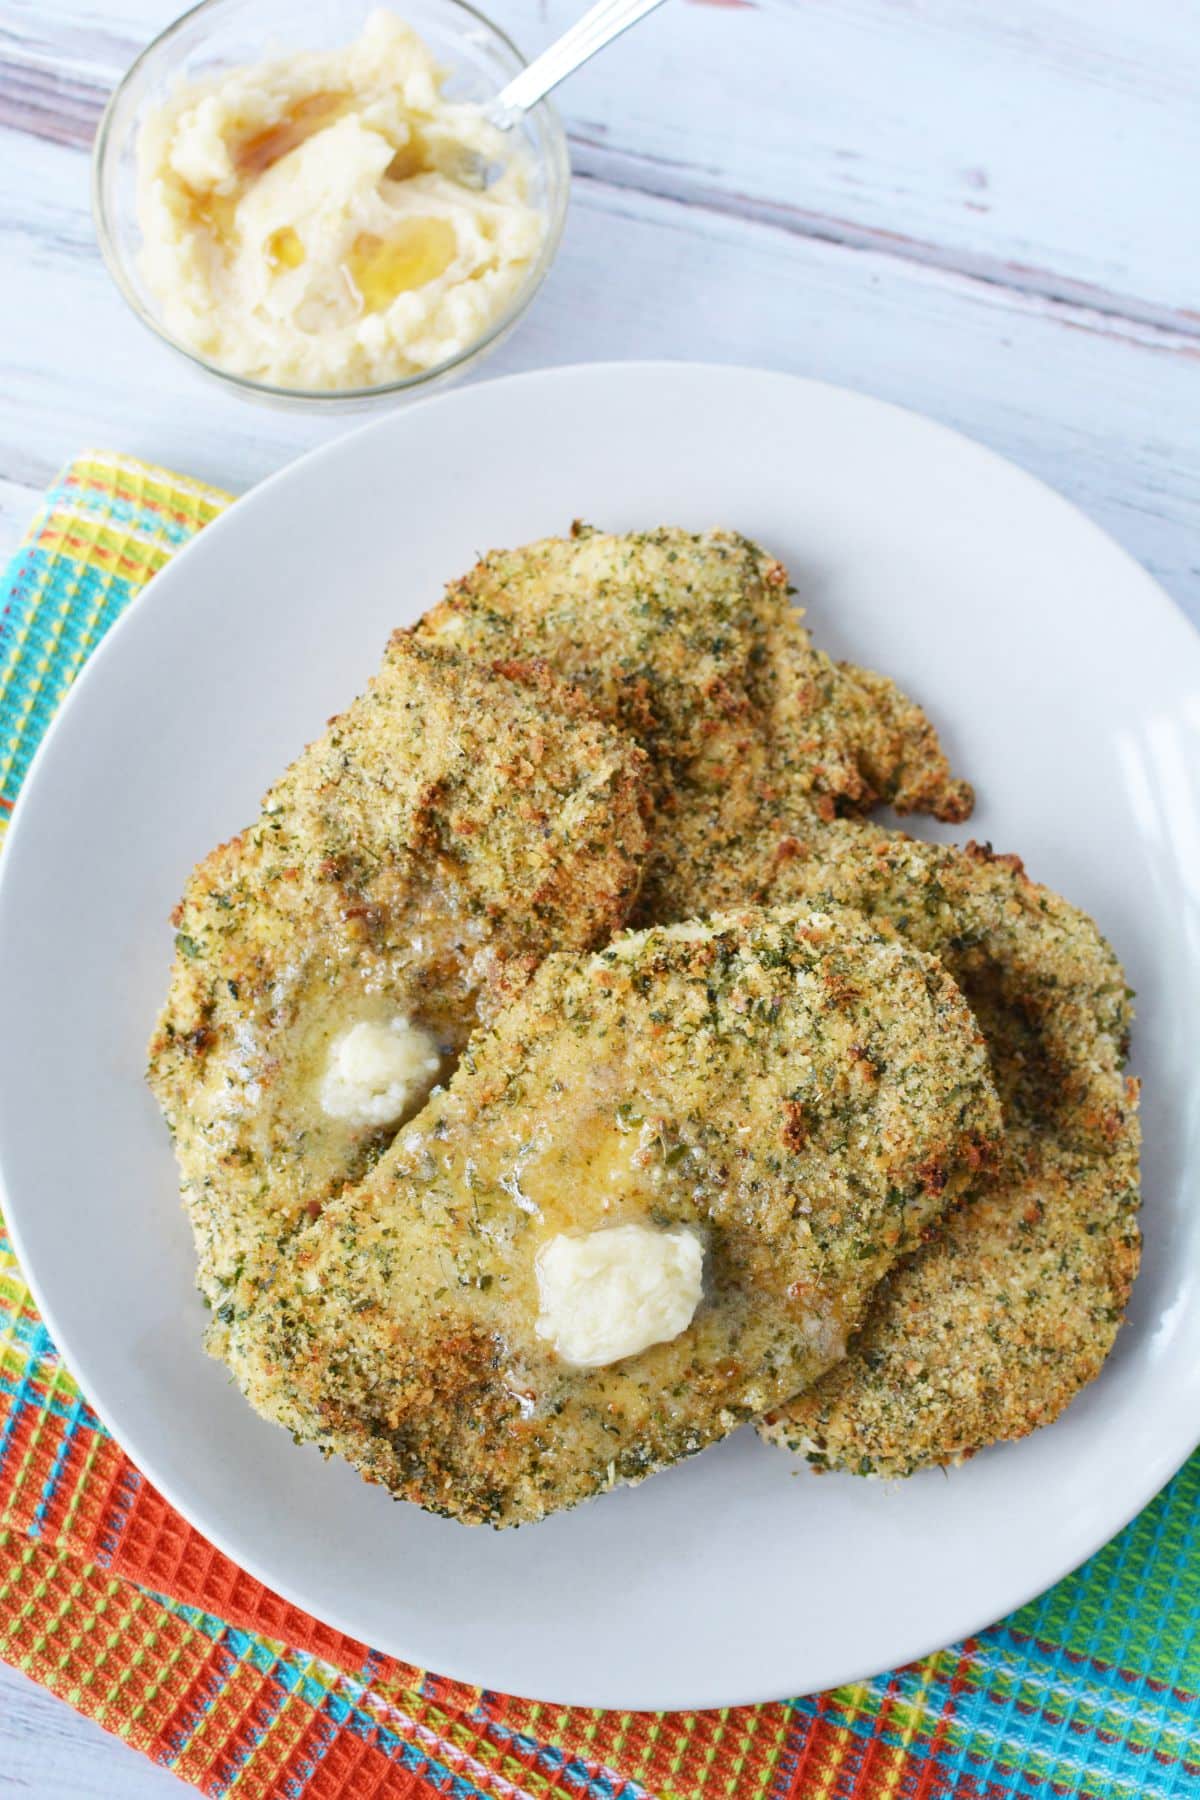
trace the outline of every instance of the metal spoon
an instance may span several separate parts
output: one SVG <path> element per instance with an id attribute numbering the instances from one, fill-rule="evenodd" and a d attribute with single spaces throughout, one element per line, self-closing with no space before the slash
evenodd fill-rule
<path id="1" fill-rule="evenodd" d="M 661 4 L 663 0 L 597 0 L 590 10 L 502 89 L 486 109 L 489 120 L 501 130 L 511 129 L 523 115 L 569 75 L 617 37 Z"/>

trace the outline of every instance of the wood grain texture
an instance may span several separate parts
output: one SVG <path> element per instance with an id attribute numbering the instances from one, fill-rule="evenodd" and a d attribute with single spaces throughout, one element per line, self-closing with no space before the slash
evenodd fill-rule
<path id="1" fill-rule="evenodd" d="M 709 207 L 759 216 L 783 229 L 874 247 L 909 260 L 967 269 L 986 279 L 1149 319 L 1200 337 L 1194 236 L 1184 221 L 1195 209 L 1200 150 L 1200 39 L 1193 0 L 1158 0 L 1136 7 L 1119 0 L 1025 0 L 1003 7 L 980 0 L 749 0 L 737 7 L 682 3 L 661 9 L 560 90 L 577 168 L 597 178 Z M 10 0 L 11 21 L 0 36 L 0 85 L 27 128 L 80 138 L 108 88 L 138 48 L 176 13 L 175 0 L 55 0 Z M 579 11 L 577 0 L 497 0 L 491 11 L 528 52 L 541 47 Z"/>
<path id="2" fill-rule="evenodd" d="M 1200 623 L 1200 264 L 1195 228 L 1200 166 L 1200 37 L 1194 0 L 715 0 L 711 0 L 674 0 L 561 90 L 577 181 L 563 252 L 525 327 L 484 367 L 488 374 L 602 357 L 694 357 L 774 366 L 867 390 L 962 428 L 1066 492 L 1142 560 Z M 107 92 L 136 51 L 179 10 L 182 0 L 0 0 L 0 555 L 15 542 L 48 479 L 80 447 L 111 444 L 239 490 L 355 422 L 242 403 L 157 345 L 127 313 L 100 265 L 89 218 L 87 149 Z M 136 1800 L 183 1791 L 180 1784 L 0 1666 L 0 1791 L 52 1800 Z M 582 8 L 575 0 L 483 0 L 528 52 L 538 50 Z"/>
<path id="3" fill-rule="evenodd" d="M 40 496 L 40 489 L 35 486 L 0 479 L 0 559 L 3 559 L 10 546 L 16 542 L 24 530 Z"/>
<path id="4" fill-rule="evenodd" d="M 0 1664 L 0 1795 L 27 1800 L 181 1800 L 194 1790 L 73 1710 L 15 1670 Z"/>
<path id="5" fill-rule="evenodd" d="M 579 359 L 681 356 L 762 363 L 865 389 L 958 426 L 1041 475 L 1088 510 L 1200 617 L 1200 474 L 1193 446 L 1200 409 L 1200 346 L 1168 330 L 866 249 L 857 249 L 580 177 L 560 258 L 525 327 L 485 367 L 493 373 Z M 86 159 L 67 145 L 0 133 L 0 163 L 18 150 L 29 179 L 0 216 L 0 260 L 9 272 L 0 303 L 20 324 L 0 331 L 0 477 L 41 485 L 73 450 L 107 442 L 228 486 L 244 487 L 296 452 L 344 431 L 353 419 L 270 410 L 232 397 L 156 344 L 127 312 L 96 257 L 81 193 Z"/>

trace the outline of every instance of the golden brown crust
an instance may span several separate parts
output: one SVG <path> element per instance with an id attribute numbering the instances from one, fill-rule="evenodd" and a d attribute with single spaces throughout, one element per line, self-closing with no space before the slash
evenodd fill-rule
<path id="1" fill-rule="evenodd" d="M 1098 1372 L 1115 1340 L 1139 1261 L 1137 1089 L 1121 1072 L 1131 1013 L 1122 970 L 1091 919 L 1027 877 L 1020 860 L 972 843 L 963 850 L 922 844 L 866 826 L 846 825 L 780 866 L 771 892 L 860 908 L 942 959 L 963 989 L 983 1029 L 1005 1112 L 1006 1132 L 1000 1165 L 883 1284 L 844 1363 L 765 1422 L 762 1434 L 825 1465 L 890 1475 L 965 1458 L 989 1443 L 1017 1437 L 1053 1419 Z"/>
<path id="2" fill-rule="evenodd" d="M 422 639 L 447 642 L 476 656 L 537 655 L 587 691 L 598 707 L 639 741 L 651 759 L 657 811 L 653 850 L 639 918 L 684 918 L 743 898 L 778 835 L 886 800 L 953 819 L 965 816 L 971 790 L 952 778 L 932 727 L 918 708 L 883 678 L 840 667 L 814 648 L 792 603 L 785 568 L 755 544 L 728 531 L 693 534 L 669 528 L 617 537 L 577 526 L 573 536 L 490 553 L 415 628 Z"/>
<path id="3" fill-rule="evenodd" d="M 1038 1362 L 1024 1351 L 1028 1321 L 989 1362 L 973 1407 L 963 1412 L 949 1382 L 944 1405 L 926 1404 L 921 1425 L 912 1420 L 912 1462 L 957 1457 L 964 1441 L 983 1442 L 1061 1409 L 1108 1353 L 1136 1258 L 1136 1122 L 1117 1073 L 1129 1019 L 1121 972 L 1089 920 L 1025 879 L 1018 862 L 981 851 L 893 851 L 907 841 L 839 820 L 887 797 L 897 806 L 959 822 L 970 810 L 970 788 L 952 778 L 930 722 L 886 677 L 820 658 L 783 600 L 787 580 L 781 568 L 740 539 L 661 532 L 630 540 L 583 532 L 574 551 L 555 542 L 485 559 L 423 627 L 480 646 L 530 631 L 556 666 L 574 671 L 585 659 L 599 705 L 623 719 L 652 755 L 658 804 L 655 859 L 639 917 L 664 920 L 753 897 L 812 894 L 885 916 L 961 975 L 984 1024 L 1014 1127 L 1008 1173 L 1014 1218 L 1021 1218 L 1027 1184 L 1048 1169 L 1047 1242 L 1060 1218 L 1068 1239 L 1074 1228 L 1057 1174 L 1062 1155 L 1081 1159 L 1069 1189 L 1086 1214 L 1070 1311 L 1076 1323 L 1070 1345 Z M 868 1366 L 864 1355 L 822 1386 L 841 1395 L 837 1459 L 905 1467 L 904 1430 L 868 1420 Z M 955 1219 L 957 1254 L 929 1252 L 924 1287 L 938 1269 L 952 1310 L 970 1331 L 970 1213 Z M 979 1212 L 981 1268 L 988 1255 L 981 1227 L 996 1218 L 994 1187 L 987 1212 Z M 717 668 L 705 654 L 714 643 L 725 658 Z M 874 1411 L 888 1410 L 876 1381 Z M 946 1347 L 947 1370 L 963 1361 Z"/>
<path id="4" fill-rule="evenodd" d="M 969 783 L 954 777 L 936 732 L 926 713 L 887 676 L 844 662 L 839 664 L 848 708 L 857 690 L 865 699 L 855 734 L 861 767 L 873 791 L 888 800 L 898 814 L 927 813 L 946 823 L 962 823 L 970 817 L 975 800 Z"/>
<path id="5" fill-rule="evenodd" d="M 1114 1339 L 1138 1262 L 1136 1091 L 1120 1074 L 1130 1012 L 1120 968 L 1089 919 L 1028 879 L 1017 858 L 911 843 L 860 821 L 878 800 L 958 821 L 971 807 L 924 714 L 885 677 L 819 655 L 790 605 L 783 567 L 735 534 L 659 531 L 615 539 L 579 526 L 572 537 L 487 556 L 416 629 L 394 635 L 382 674 L 268 794 L 261 820 L 201 863 L 181 904 L 171 995 L 152 1048 L 152 1081 L 173 1127 L 215 1323 L 210 1338 L 262 1411 L 347 1456 L 368 1476 L 434 1509 L 505 1524 L 534 1517 L 696 1450 L 763 1406 L 775 1409 L 763 1431 L 819 1462 L 896 1475 L 1049 1421 L 1098 1370 Z M 752 1206 L 728 1217 L 721 1187 L 662 1174 L 653 1202 L 714 1236 L 723 1284 L 694 1345 L 646 1351 L 630 1370 L 561 1378 L 529 1335 L 529 1214 L 511 1144 L 559 1143 L 568 1228 L 587 1221 L 618 1132 L 609 1086 L 633 1076 L 653 1144 L 721 1159 L 745 1187 L 745 1119 L 762 1159 Z M 475 1023 L 496 1021 L 452 1082 L 388 1150 L 392 1132 L 350 1136 L 312 1115 L 313 1071 L 335 1028 L 377 994 L 437 1034 L 448 1072 Z M 779 917 L 749 951 L 726 920 L 722 970 L 738 967 L 750 986 L 714 984 L 711 932 L 654 932 L 611 959 L 537 966 L 548 947 L 590 947 L 630 917 L 659 923 L 764 898 L 796 902 L 786 956 L 806 954 L 804 918 L 819 910 L 802 1029 L 820 1021 L 832 1047 L 819 1096 L 779 1082 L 797 1041 L 778 1037 L 787 997 L 771 989 Z M 864 1159 L 838 1121 L 878 1120 L 902 1066 L 920 1098 L 885 1159 Z M 990 1049 L 1008 1126 L 995 1170 L 978 1041 L 938 969 L 914 951 L 940 956 L 970 999 Z M 723 1098 L 743 1076 L 740 1037 L 774 1059 L 770 1078 L 735 1120 Z M 686 999 L 701 987 L 720 991 L 704 1054 L 689 1031 Z M 798 1243 L 789 1199 L 815 1190 L 825 1235 Z M 901 1008 L 877 964 L 927 971 Z M 867 1223 L 886 1185 L 904 1190 L 903 1222 Z M 965 1072 L 958 1126 L 949 1128 L 948 1043 Z M 910 1025 L 930 1003 L 940 1010 L 923 1069 Z M 479 1244 L 480 1179 L 504 1241 Z M 627 1171 L 617 1203 L 651 1202 Z M 657 811 L 640 901 L 650 794 Z M 443 1282 L 445 1255 L 475 1274 Z M 509 1285 L 518 1323 L 495 1305 Z"/>
<path id="6" fill-rule="evenodd" d="M 1138 1267 L 1136 1095 L 1126 1093 L 1120 1147 L 1102 1159 L 1070 1152 L 1049 1135 L 1008 1135 L 1007 1176 L 976 1191 L 941 1223 L 928 1245 L 886 1278 L 845 1361 L 765 1423 L 762 1434 L 824 1466 L 889 1476 L 967 1459 L 989 1444 L 1014 1439 L 1052 1421 L 1099 1372 L 1114 1342 Z"/>
<path id="7" fill-rule="evenodd" d="M 150 1047 L 150 1081 L 171 1127 L 199 1252 L 201 1286 L 214 1312 L 213 1347 L 219 1350 L 232 1295 L 304 1214 L 370 1168 L 392 1135 L 326 1117 L 317 1094 L 331 1037 L 359 1019 L 403 1014 L 432 1036 L 447 1072 L 478 1019 L 480 1002 L 506 962 L 540 956 L 550 946 L 585 948 L 623 925 L 636 898 L 646 847 L 645 757 L 543 665 L 497 673 L 446 651 L 404 639 L 366 690 L 271 788 L 258 822 L 200 862 L 181 901 L 169 995 Z"/>
<path id="8" fill-rule="evenodd" d="M 297 1237 L 260 1293 L 232 1322 L 230 1366 L 259 1410 L 342 1455 L 397 1494 L 470 1522 L 529 1521 L 698 1450 L 813 1378 L 839 1357 L 879 1278 L 957 1195 L 991 1151 L 999 1117 L 981 1039 L 960 994 L 935 962 L 843 909 L 835 919 L 802 905 L 627 936 L 589 958 L 549 957 L 523 994 L 470 1047 L 446 1091 L 435 1093 L 372 1173 Z M 705 1245 L 705 1299 L 682 1335 L 603 1368 L 572 1368 L 536 1334 L 535 1253 L 549 1237 L 627 1223 L 695 1229 Z M 804 1133 L 785 1131 L 800 1109 Z"/>

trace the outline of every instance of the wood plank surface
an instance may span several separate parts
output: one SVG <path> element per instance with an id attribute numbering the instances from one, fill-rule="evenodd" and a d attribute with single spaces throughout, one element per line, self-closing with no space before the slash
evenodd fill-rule
<path id="1" fill-rule="evenodd" d="M 1088 510 L 1200 617 L 1200 465 L 1194 451 L 1200 408 L 1200 345 L 1179 333 L 931 266 L 780 230 L 774 225 L 580 178 L 560 259 L 524 328 L 485 366 L 490 373 L 596 358 L 687 356 L 784 368 L 870 391 L 955 425 L 1030 468 Z M 277 411 L 232 397 L 158 345 L 128 313 L 96 258 L 77 195 L 82 157 L 73 148 L 0 133 L 0 163 L 17 143 L 31 180 L 0 216 L 0 262 L 9 270 L 3 304 L 22 323 L 0 331 L 0 477 L 41 486 L 68 455 L 89 444 L 111 444 L 235 488 L 246 487 L 296 452 L 344 431 L 354 418 Z"/>
<path id="2" fill-rule="evenodd" d="M 19 1672 L 0 1663 L 0 1795 L 19 1800 L 182 1800 L 195 1790 L 74 1711 Z"/>
<path id="3" fill-rule="evenodd" d="M 527 323 L 484 368 L 485 375 L 595 358 L 689 357 L 775 366 L 869 391 L 954 425 L 1029 468 L 1076 501 L 1148 567 L 1200 623 L 1200 30 L 1189 0 L 673 0 L 560 92 L 577 181 L 561 256 Z M 0 555 L 16 541 L 48 479 L 79 448 L 109 444 L 239 490 L 356 421 L 241 403 L 154 342 L 127 312 L 101 266 L 88 213 L 88 147 L 107 93 L 134 53 L 179 10 L 180 0 L 0 0 Z M 14 1673 L 0 1667 L 0 1791 L 52 1800 L 164 1797 L 183 1787 Z M 495 0 L 489 10 L 531 53 L 581 11 L 581 0 Z"/>
<path id="4" fill-rule="evenodd" d="M 595 177 L 716 209 L 771 218 L 782 229 L 864 243 L 913 260 L 973 270 L 991 279 L 1166 322 L 1200 336 L 1194 222 L 1200 150 L 1200 33 L 1192 0 L 1024 0 L 1001 7 L 983 0 L 673 0 L 559 91 L 578 169 Z M 0 92 L 22 126 L 85 145 L 101 97 L 138 48 L 175 15 L 175 0 L 9 1 L 10 22 L 0 37 Z M 497 0 L 491 12 L 529 53 L 541 47 L 579 11 L 577 0 Z"/>

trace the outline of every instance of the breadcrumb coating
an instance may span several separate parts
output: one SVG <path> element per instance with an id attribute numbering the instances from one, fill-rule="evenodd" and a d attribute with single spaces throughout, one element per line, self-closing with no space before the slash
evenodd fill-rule
<path id="1" fill-rule="evenodd" d="M 528 1522 L 692 1454 L 810 1381 L 837 1360 L 885 1271 L 916 1242 L 990 1156 L 1000 1116 L 979 1031 L 959 992 L 935 961 L 844 908 L 832 916 L 802 905 L 627 935 L 588 957 L 551 956 L 369 1174 L 301 1232 L 253 1304 L 232 1322 L 230 1365 L 256 1408 L 343 1457 L 396 1494 L 470 1523 Z M 536 1253 L 552 1237 L 629 1224 L 695 1230 L 704 1245 L 704 1296 L 687 1330 L 605 1367 L 572 1367 L 537 1332 Z"/>
<path id="2" fill-rule="evenodd" d="M 867 826 L 844 826 L 799 849 L 780 864 L 769 891 L 826 906 L 848 905 L 894 925 L 908 941 L 937 956 L 963 988 L 987 1041 L 1007 1127 L 1000 1160 L 924 1245 L 885 1280 L 844 1362 L 763 1424 L 761 1433 L 820 1464 L 887 1476 L 962 1460 L 988 1444 L 1019 1437 L 1053 1420 L 1100 1370 L 1121 1324 L 1140 1257 L 1137 1084 L 1122 1073 L 1132 1012 L 1123 971 L 1092 919 L 1028 877 L 1019 860 L 971 843 L 964 849 L 923 844 Z"/>
<path id="3" fill-rule="evenodd" d="M 475 656 L 537 655 L 590 695 L 602 713 L 628 732 L 650 755 L 656 809 L 653 846 L 638 918 L 643 921 L 684 918 L 739 902 L 766 877 L 777 832 L 803 821 L 865 811 L 883 801 L 958 821 L 970 814 L 971 789 L 951 776 L 935 732 L 923 713 L 885 678 L 837 664 L 815 649 L 792 600 L 786 569 L 759 546 L 729 531 L 692 534 L 672 527 L 618 537 L 578 526 L 573 535 L 488 554 L 415 628 L 421 640 L 444 642 Z"/>
<path id="4" fill-rule="evenodd" d="M 198 1252 L 200 1285 L 213 1313 L 209 1345 L 219 1355 L 238 1296 L 277 1256 L 280 1244 L 332 1195 L 363 1178 L 395 1134 L 325 1113 L 320 1090 L 330 1045 L 345 1028 L 402 1015 L 429 1035 L 448 1074 L 507 963 L 537 960 L 549 946 L 581 949 L 606 940 L 627 919 L 637 895 L 647 845 L 645 758 L 630 742 L 596 719 L 588 703 L 542 667 L 485 668 L 442 649 L 409 641 L 397 647 L 368 687 L 266 794 L 259 820 L 199 863 L 176 913 L 176 950 L 166 1002 L 149 1049 L 149 1080 L 171 1130 Z"/>

